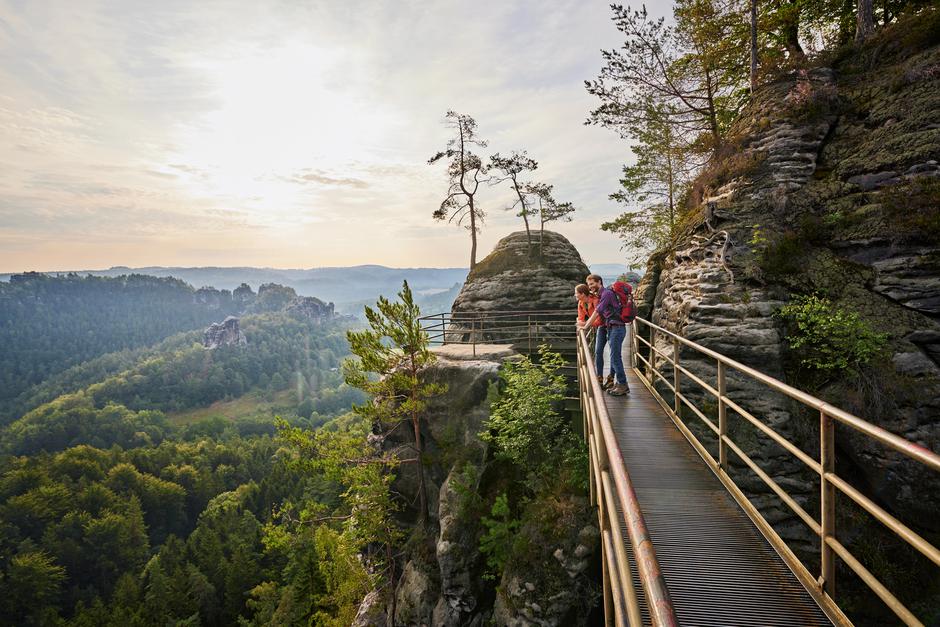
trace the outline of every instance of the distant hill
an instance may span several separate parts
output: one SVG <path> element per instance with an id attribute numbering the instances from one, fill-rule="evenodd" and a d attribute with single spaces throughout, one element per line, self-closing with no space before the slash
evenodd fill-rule
<path id="1" fill-rule="evenodd" d="M 82 270 L 74 272 L 80 275 L 113 277 L 134 273 L 160 277 L 175 277 L 196 287 L 209 286 L 219 289 L 233 290 L 242 283 L 247 283 L 256 291 L 262 283 L 274 283 L 294 288 L 299 295 L 310 296 L 335 303 L 337 311 L 357 315 L 361 313 L 362 303 L 373 303 L 379 295 L 394 296 L 400 289 L 403 281 L 407 280 L 413 291 L 420 297 L 451 290 L 455 283 L 463 284 L 468 272 L 466 268 L 392 268 L 379 265 L 362 265 L 347 267 L 328 267 L 305 269 L 286 269 L 243 267 L 147 267 L 133 268 L 118 266 L 103 270 Z M 0 274 L 0 281 L 8 281 L 12 274 Z M 51 275 L 59 272 L 46 272 Z"/>

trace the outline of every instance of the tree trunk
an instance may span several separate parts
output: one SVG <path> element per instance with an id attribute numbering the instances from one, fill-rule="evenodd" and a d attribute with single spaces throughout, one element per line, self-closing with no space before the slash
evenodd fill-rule
<path id="1" fill-rule="evenodd" d="M 718 126 L 716 110 L 714 99 L 714 88 L 709 68 L 705 66 L 705 74 L 707 94 L 707 102 L 709 122 L 713 139 L 713 144 L 712 151 L 716 156 L 721 143 L 720 131 Z"/>
<path id="2" fill-rule="evenodd" d="M 392 548 L 390 543 L 386 542 L 386 558 L 388 562 L 390 570 L 389 586 L 390 594 L 390 615 L 388 619 L 387 625 L 393 626 L 395 621 L 395 615 L 397 611 L 396 586 L 396 571 L 394 557 L 392 553 Z M 386 537 L 391 537 L 391 530 L 386 527 Z"/>
<path id="3" fill-rule="evenodd" d="M 757 0 L 750 0 L 750 87 L 752 99 L 757 87 L 757 73 L 758 61 L 757 38 Z"/>
<path id="4" fill-rule="evenodd" d="M 428 515 L 428 502 L 426 490 L 422 456 L 423 452 L 420 429 L 420 417 L 416 412 L 412 412 L 411 419 L 414 433 L 416 454 L 416 471 L 418 474 L 419 506 L 419 521 L 422 528 L 426 526 Z M 417 377 L 416 357 L 413 352 L 411 356 L 412 370 Z M 412 387 L 411 394 L 411 399 L 413 403 L 417 403 L 417 390 Z"/>
<path id="5" fill-rule="evenodd" d="M 471 237 L 472 244 L 471 246 L 470 267 L 471 272 L 476 264 L 477 238 L 475 209 L 473 196 L 471 194 L 469 197 L 470 225 Z"/>
<path id="6" fill-rule="evenodd" d="M 786 4 L 793 5 L 793 11 L 790 18 L 784 24 L 782 28 L 782 33 L 785 47 L 791 59 L 805 60 L 806 56 L 799 41 L 799 34 L 800 18 L 799 9 L 796 5 L 795 0 L 791 0 Z"/>
<path id="7" fill-rule="evenodd" d="M 529 258 L 532 258 L 532 242 L 531 238 L 530 227 L 527 216 L 527 208 L 525 202 L 525 198 L 519 187 L 518 181 L 513 177 L 513 185 L 522 207 L 522 216 L 524 221 L 527 239 L 527 249 Z"/>
<path id="8" fill-rule="evenodd" d="M 857 11 L 857 16 L 855 41 L 859 43 L 865 41 L 871 35 L 874 30 L 873 11 L 873 7 L 872 0 L 858 0 Z"/>

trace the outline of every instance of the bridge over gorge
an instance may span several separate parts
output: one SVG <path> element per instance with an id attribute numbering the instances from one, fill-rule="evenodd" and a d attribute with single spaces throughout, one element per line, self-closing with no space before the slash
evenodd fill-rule
<path id="1" fill-rule="evenodd" d="M 543 343 L 569 358 L 570 408 L 578 418 L 590 452 L 591 502 L 596 505 L 601 533 L 605 620 L 609 625 L 852 625 L 840 604 L 835 580 L 839 560 L 905 625 L 922 625 L 922 621 L 857 558 L 835 524 L 840 510 L 850 502 L 922 556 L 935 579 L 940 573 L 940 550 L 836 472 L 836 424 L 841 437 L 870 440 L 905 457 L 935 483 L 940 477 L 940 455 L 644 319 L 637 318 L 623 350 L 631 394 L 617 398 L 604 393 L 595 377 L 593 350 L 586 332 L 575 330 L 572 311 L 444 313 L 423 317 L 422 325 L 433 344 L 510 344 L 524 354 L 535 355 Z M 814 450 L 810 451 L 781 435 L 765 417 L 754 415 L 736 395 L 743 379 L 785 399 L 813 417 Z M 747 424 L 803 467 L 819 498 L 803 505 L 743 449 L 750 446 L 736 439 L 734 423 Z M 742 471 L 763 484 L 817 539 L 811 550 L 793 550 L 745 493 Z"/>

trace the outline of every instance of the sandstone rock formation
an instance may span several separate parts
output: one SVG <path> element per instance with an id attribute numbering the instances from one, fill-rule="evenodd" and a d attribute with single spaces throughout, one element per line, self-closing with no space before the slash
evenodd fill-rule
<path id="1" fill-rule="evenodd" d="M 247 340 L 241 331 L 239 325 L 239 319 L 234 316 L 229 316 L 221 323 L 212 323 L 204 332 L 203 346 L 208 349 L 214 349 L 221 346 L 234 345 L 242 345 L 247 344 Z"/>
<path id="2" fill-rule="evenodd" d="M 914 53 L 894 48 L 882 53 L 882 66 L 869 70 L 846 64 L 793 76 L 763 88 L 732 130 L 729 151 L 701 178 L 698 215 L 673 248 L 654 254 L 637 293 L 641 316 L 780 379 L 796 373 L 782 326 L 772 313 L 794 294 L 820 293 L 847 310 L 859 312 L 875 330 L 889 334 L 890 350 L 876 376 L 855 381 L 829 381 L 817 393 L 829 401 L 936 451 L 940 446 L 940 230 L 938 170 L 940 127 L 935 122 L 940 100 L 935 68 L 940 67 L 940 47 Z M 903 518 L 934 531 L 939 530 L 940 488 L 901 456 L 839 428 L 837 438 L 843 469 L 872 486 L 875 496 Z M 728 394 L 771 426 L 812 452 L 818 419 L 785 398 L 733 375 Z M 818 506 L 818 479 L 764 437 L 749 436 L 738 426 L 745 450 L 811 512 Z M 755 480 L 747 488 L 784 538 L 812 543 L 813 535 Z M 714 385 L 716 365 L 681 350 L 680 360 Z M 671 344 L 660 340 L 659 348 L 671 355 Z M 701 398 L 701 392 L 690 388 L 686 393 Z"/>
<path id="3" fill-rule="evenodd" d="M 571 503 L 571 518 L 561 526 L 568 531 L 563 540 L 544 538 L 537 529 L 523 529 L 537 547 L 538 564 L 518 563 L 507 566 L 500 588 L 514 590 L 504 600 L 493 599 L 494 583 L 483 580 L 485 562 L 478 548 L 483 529 L 478 515 L 470 512 L 467 493 L 485 489 L 486 485 L 498 482 L 501 467 L 489 460 L 479 434 L 489 413 L 488 392 L 505 360 L 518 358 L 516 352 L 506 346 L 478 345 L 475 356 L 469 346 L 450 345 L 433 349 L 439 358 L 422 376 L 428 382 L 446 383 L 449 391 L 431 401 L 422 435 L 425 447 L 425 481 L 428 487 L 430 516 L 426 548 L 411 551 L 397 586 L 395 625 L 451 626 L 496 624 L 515 625 L 583 625 L 583 610 L 596 600 L 591 569 L 598 545 L 597 529 L 592 526 L 595 514 L 586 502 Z M 395 430 L 380 443 L 385 449 L 405 453 L 411 442 L 410 430 Z M 417 478 L 409 467 L 398 474 L 392 489 L 403 495 L 416 494 Z M 375 608 L 364 603 L 361 616 L 375 615 Z M 412 522 L 415 512 L 403 512 Z M 356 624 L 373 624 L 364 619 Z"/>
<path id="4" fill-rule="evenodd" d="M 327 303 L 313 297 L 297 297 L 288 304 L 285 309 L 286 312 L 295 316 L 314 321 L 319 323 L 333 319 L 335 315 L 333 302 Z"/>
<path id="5" fill-rule="evenodd" d="M 572 244 L 564 236 L 546 230 L 541 251 L 536 250 L 534 256 L 529 256 L 525 231 L 519 231 L 502 238 L 488 256 L 479 262 L 471 273 L 454 303 L 452 312 L 513 311 L 574 308 L 573 292 L 576 284 L 583 282 L 589 270 Z"/>

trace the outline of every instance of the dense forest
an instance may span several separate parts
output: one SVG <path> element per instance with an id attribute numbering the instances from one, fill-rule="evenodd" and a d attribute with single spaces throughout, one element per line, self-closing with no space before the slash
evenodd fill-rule
<path id="1" fill-rule="evenodd" d="M 197 289 L 173 277 L 160 278 L 134 274 L 111 278 L 76 275 L 51 276 L 39 273 L 12 275 L 9 283 L 0 282 L 0 345 L 5 346 L 0 356 L 0 424 L 8 423 L 44 402 L 66 392 L 75 391 L 129 368 L 145 358 L 179 351 L 201 341 L 201 330 L 231 314 L 279 312 L 298 298 L 294 289 L 276 284 L 262 284 L 256 293 L 245 283 L 233 291 L 204 287 Z M 277 341 L 262 324 L 258 331 L 267 352 L 274 350 L 270 343 L 287 339 L 282 335 Z M 240 395 L 246 381 L 232 379 L 229 394 Z M 243 374 L 255 385 L 260 374 L 254 369 Z M 177 402 L 177 407 L 191 405 L 196 399 L 192 397 Z M 197 331 L 189 335 L 177 335 L 182 331 Z M 325 305 L 321 300 L 311 299 L 319 306 Z M 299 359 L 293 354 L 283 359 Z"/>
<path id="2" fill-rule="evenodd" d="M 293 289 L 267 284 L 255 295 L 248 287 L 240 296 L 209 288 L 195 290 L 181 281 L 136 275 L 114 279 L 30 275 L 22 276 L 3 288 L 4 335 L 3 376 L 14 380 L 17 372 L 33 373 L 30 383 L 5 396 L 9 424 L 0 431 L 0 623 L 21 625 L 71 624 L 78 625 L 234 624 L 239 616 L 251 616 L 250 592 L 264 581 L 289 589 L 316 556 L 294 555 L 264 541 L 266 529 L 285 502 L 314 497 L 328 503 L 338 498 L 337 486 L 319 476 L 299 473 L 288 464 L 275 437 L 275 413 L 296 427 L 313 428 L 340 420 L 365 394 L 344 384 L 340 364 L 349 353 L 345 319 L 326 320 L 289 307 L 297 298 Z M 204 348 L 201 326 L 238 311 L 248 311 L 239 321 L 246 343 Z"/>
<path id="3" fill-rule="evenodd" d="M 15 398 L 29 388 L 68 368 L 104 354 L 150 345 L 180 331 L 202 328 L 239 310 L 235 303 L 206 302 L 196 296 L 198 291 L 178 279 L 131 275 L 114 278 L 83 277 L 73 274 L 58 277 L 37 273 L 13 275 L 8 283 L 0 282 L 0 344 L 5 348 L 0 355 L 0 417 L 9 421 Z"/>

